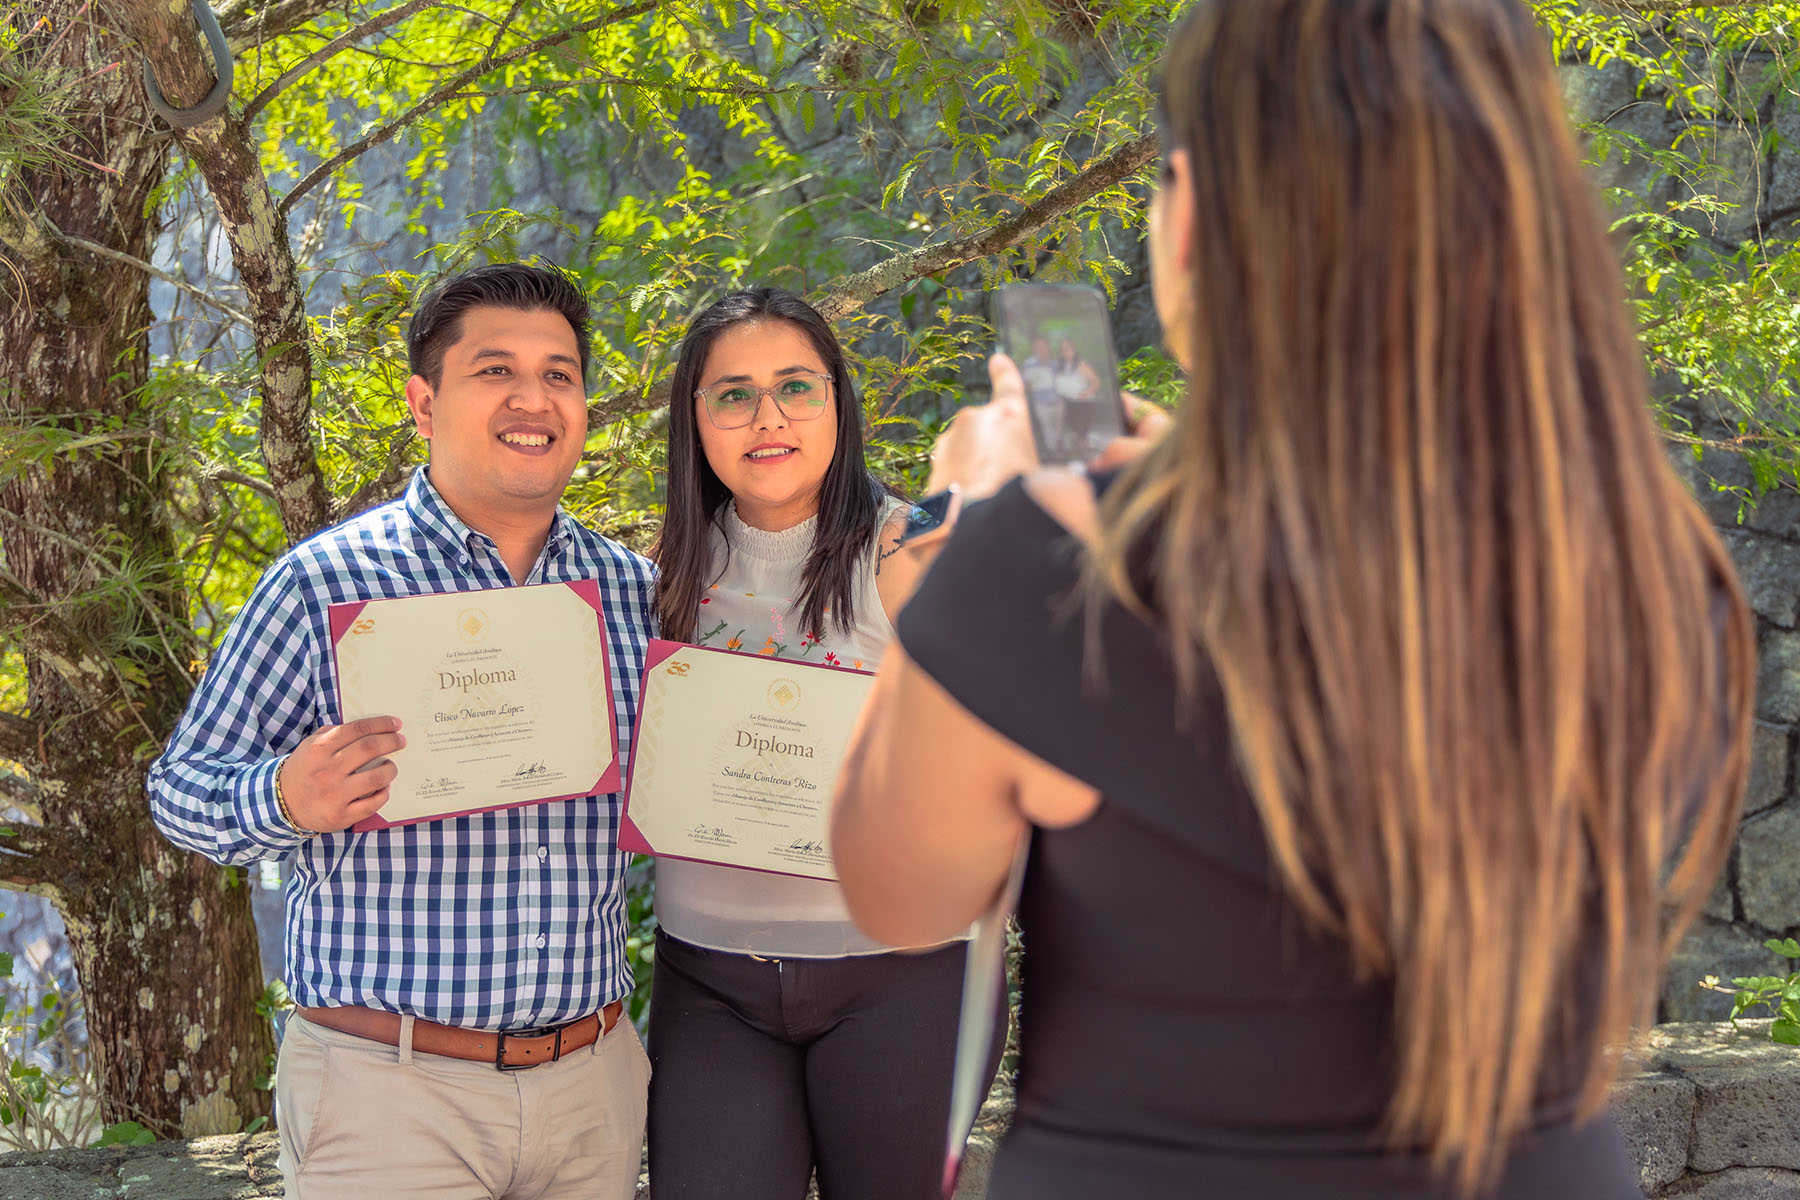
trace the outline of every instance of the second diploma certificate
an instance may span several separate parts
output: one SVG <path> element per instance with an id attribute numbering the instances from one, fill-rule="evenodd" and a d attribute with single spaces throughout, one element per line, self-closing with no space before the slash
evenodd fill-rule
<path id="1" fill-rule="evenodd" d="M 829 853 L 828 817 L 834 782 L 873 675 L 854 671 L 654 640 L 650 641 L 619 845 L 641 852 L 830 880 L 837 878 Z"/>
<path id="2" fill-rule="evenodd" d="M 389 801 L 357 830 L 616 791 L 620 784 L 611 681 L 598 587 L 591 579 L 574 582 L 415 596 L 332 605 L 329 614 L 338 674 L 340 708 L 344 721 L 380 715 L 399 717 L 408 744 L 391 757 L 398 769 Z"/>

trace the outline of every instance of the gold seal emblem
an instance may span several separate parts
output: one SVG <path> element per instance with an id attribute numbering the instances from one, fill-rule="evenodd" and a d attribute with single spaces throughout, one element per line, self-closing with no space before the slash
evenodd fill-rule
<path id="1" fill-rule="evenodd" d="M 779 712 L 791 712 L 798 704 L 801 697 L 801 690 L 795 681 L 786 677 L 775 680 L 770 684 L 767 695 L 772 707 Z"/>
<path id="2" fill-rule="evenodd" d="M 465 641 L 472 643 L 482 641 L 489 629 L 489 619 L 481 609 L 469 608 L 464 610 L 459 614 L 457 622 L 459 632 Z"/>

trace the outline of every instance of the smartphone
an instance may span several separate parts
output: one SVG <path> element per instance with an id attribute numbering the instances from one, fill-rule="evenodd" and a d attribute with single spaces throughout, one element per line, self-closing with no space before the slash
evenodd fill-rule
<path id="1" fill-rule="evenodd" d="M 906 524 L 899 539 L 901 544 L 907 544 L 924 535 L 953 523 L 959 509 L 961 493 L 957 485 L 952 484 L 948 489 L 926 496 L 910 507 Z"/>
<path id="2" fill-rule="evenodd" d="M 1002 352 L 1011 357 L 1021 372 L 1040 461 L 1046 464 L 1085 463 L 1126 432 L 1110 320 L 1103 294 L 1097 288 L 1068 284 L 1017 284 L 999 288 L 993 302 L 994 323 Z"/>

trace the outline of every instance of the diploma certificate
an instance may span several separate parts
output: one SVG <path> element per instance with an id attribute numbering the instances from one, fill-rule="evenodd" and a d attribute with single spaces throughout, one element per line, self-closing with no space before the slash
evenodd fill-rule
<path id="1" fill-rule="evenodd" d="M 828 815 L 835 778 L 873 676 L 864 672 L 653 640 L 649 644 L 620 837 L 621 847 L 646 853 L 835 881 L 829 849 Z"/>
<path id="2" fill-rule="evenodd" d="M 342 721 L 388 715 L 400 718 L 407 745 L 390 757 L 398 769 L 389 800 L 378 813 L 353 826 L 358 831 L 619 790 L 617 732 L 599 591 L 593 580 L 511 587 L 334 604 L 329 611 Z"/>

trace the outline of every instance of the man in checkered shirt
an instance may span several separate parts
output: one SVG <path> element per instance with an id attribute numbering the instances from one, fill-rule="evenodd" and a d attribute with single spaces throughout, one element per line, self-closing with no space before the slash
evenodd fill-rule
<path id="1" fill-rule="evenodd" d="M 653 569 L 647 561 L 580 525 L 557 507 L 585 444 L 588 305 L 566 278 L 552 270 L 505 263 L 449 277 L 424 298 L 409 328 L 407 402 L 431 455 L 404 495 L 296 546 L 270 568 L 233 624 L 148 781 L 155 820 L 173 842 L 228 865 L 291 856 L 285 947 L 297 1008 L 287 1025 L 277 1067 L 276 1108 L 288 1197 L 309 1200 L 385 1197 L 554 1198 L 631 1197 L 639 1170 L 649 1064 L 620 1003 L 633 987 L 625 950 L 624 858 L 616 845 L 620 796 L 599 795 L 357 833 L 348 828 L 384 805 L 397 768 L 386 757 L 418 733 L 387 717 L 341 722 L 326 611 L 335 602 L 594 578 L 602 596 L 621 754 L 627 749 L 645 645 L 653 630 Z"/>

